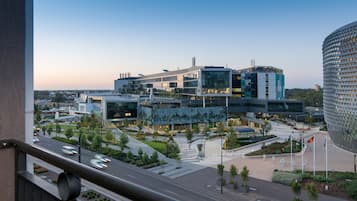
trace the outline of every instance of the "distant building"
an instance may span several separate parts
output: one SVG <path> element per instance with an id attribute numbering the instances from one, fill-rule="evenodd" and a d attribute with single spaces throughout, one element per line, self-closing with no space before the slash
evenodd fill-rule
<path id="1" fill-rule="evenodd" d="M 268 66 L 255 66 L 249 68 L 238 70 L 233 71 L 233 95 L 234 96 L 245 98 L 252 98 L 274 100 L 283 100 L 285 97 L 285 78 L 282 70 L 274 67 Z"/>
<path id="2" fill-rule="evenodd" d="M 323 89 L 324 113 L 329 133 L 334 143 L 341 147 L 350 151 L 357 152 L 357 22 L 353 22 L 342 27 L 333 32 L 325 38 L 322 48 L 323 56 L 323 78 L 324 84 Z"/>

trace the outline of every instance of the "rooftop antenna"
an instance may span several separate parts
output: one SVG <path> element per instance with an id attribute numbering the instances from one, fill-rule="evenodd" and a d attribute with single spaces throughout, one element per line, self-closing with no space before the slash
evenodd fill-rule
<path id="1" fill-rule="evenodd" d="M 255 67 L 255 59 L 252 59 L 251 62 L 251 67 Z"/>
<path id="2" fill-rule="evenodd" d="M 195 67 L 196 65 L 196 58 L 194 56 L 192 59 L 192 67 Z"/>

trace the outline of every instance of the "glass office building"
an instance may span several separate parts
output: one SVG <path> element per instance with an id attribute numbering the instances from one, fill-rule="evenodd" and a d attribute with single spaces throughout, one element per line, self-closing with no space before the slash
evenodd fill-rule
<path id="1" fill-rule="evenodd" d="M 357 152 L 357 21 L 340 28 L 333 32 L 325 38 L 322 49 L 323 53 L 323 76 L 324 84 L 323 91 L 324 109 L 325 119 L 328 127 L 329 133 L 333 141 L 339 146 L 350 151 Z"/>

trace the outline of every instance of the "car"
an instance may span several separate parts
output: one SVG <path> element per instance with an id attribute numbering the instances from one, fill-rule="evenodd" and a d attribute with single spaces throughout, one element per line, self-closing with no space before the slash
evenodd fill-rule
<path id="1" fill-rule="evenodd" d="M 105 163 L 98 159 L 91 159 L 90 161 L 90 165 L 94 168 L 98 169 L 102 169 L 108 167 Z"/>
<path id="2" fill-rule="evenodd" d="M 65 154 L 70 155 L 74 155 L 78 153 L 76 149 L 76 148 L 69 146 L 63 146 L 62 148 L 62 152 Z"/>
<path id="3" fill-rule="evenodd" d="M 37 137 L 33 137 L 33 143 L 35 143 L 39 142 L 39 138 Z"/>
<path id="4" fill-rule="evenodd" d="M 96 154 L 94 157 L 94 158 L 99 160 L 105 163 L 112 161 L 106 156 L 101 154 Z"/>

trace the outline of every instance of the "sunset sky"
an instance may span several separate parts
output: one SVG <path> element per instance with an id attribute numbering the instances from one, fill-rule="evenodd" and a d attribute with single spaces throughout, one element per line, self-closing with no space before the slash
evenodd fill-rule
<path id="1" fill-rule="evenodd" d="M 145 0 L 34 0 L 34 48 L 35 58 L 34 69 L 35 89 L 112 89 L 114 80 L 123 72 L 130 72 L 133 76 L 139 73 L 146 74 L 158 72 L 164 69 L 172 70 L 189 67 L 193 56 L 197 58 L 196 65 L 210 65 L 227 66 L 236 69 L 250 66 L 250 60 L 254 58 L 257 65 L 269 65 L 284 69 L 287 88 L 312 88 L 316 84 L 322 84 L 322 63 L 321 46 L 325 37 L 336 29 L 346 24 L 357 20 L 357 0 L 298 0 L 294 1 L 278 0 L 227 1 L 211 0 Z"/>

